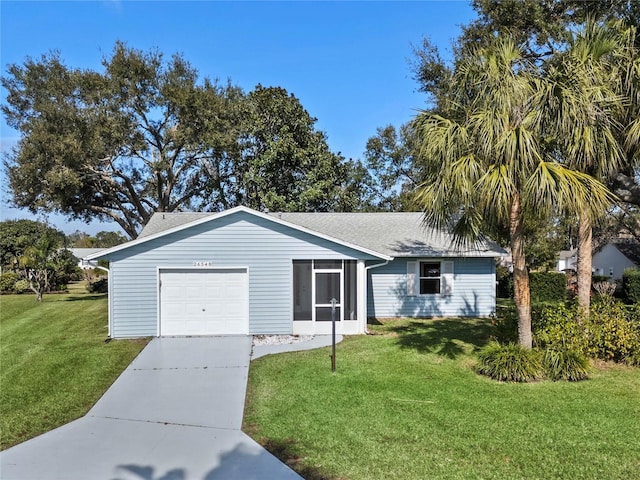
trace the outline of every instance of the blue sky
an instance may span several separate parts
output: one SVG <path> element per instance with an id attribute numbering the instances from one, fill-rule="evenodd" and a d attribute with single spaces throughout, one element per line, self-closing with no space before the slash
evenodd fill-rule
<path id="1" fill-rule="evenodd" d="M 0 4 L 1 34 L 0 60 L 4 76 L 8 64 L 22 63 L 27 56 L 35 57 L 56 49 L 68 66 L 101 70 L 101 59 L 110 54 L 117 39 L 131 47 L 144 50 L 157 48 L 165 54 L 181 53 L 204 77 L 226 79 L 248 91 L 258 84 L 283 87 L 296 96 L 311 115 L 318 119 L 317 128 L 327 133 L 330 148 L 348 158 L 362 158 L 367 140 L 379 127 L 391 124 L 398 126 L 407 121 L 425 104 L 425 96 L 418 92 L 409 67 L 412 45 L 418 45 L 426 35 L 438 46 L 445 58 L 451 54 L 451 42 L 460 34 L 460 27 L 476 17 L 467 1 L 377 2 L 332 2 L 94 1 L 43 2 L 3 0 Z M 118 230 L 117 225 L 68 222 L 58 216 L 48 216 L 49 221 L 67 233 L 79 229 L 92 234 L 100 230 Z M 18 134 L 7 126 L 3 118 L 0 124 L 0 148 L 4 153 L 15 144 Z M 6 188 L 2 188 L 2 219 L 29 217 L 28 213 L 9 208 Z"/>

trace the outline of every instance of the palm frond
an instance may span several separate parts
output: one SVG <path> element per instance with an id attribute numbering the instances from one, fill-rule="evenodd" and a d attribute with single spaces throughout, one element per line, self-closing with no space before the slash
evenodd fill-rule
<path id="1" fill-rule="evenodd" d="M 640 116 L 631 123 L 628 129 L 625 137 L 624 146 L 625 150 L 629 151 L 636 150 L 636 151 L 640 149 Z"/>
<path id="2" fill-rule="evenodd" d="M 592 218 L 596 218 L 604 213 L 609 205 L 616 201 L 616 197 L 600 182 L 588 174 L 570 169 L 555 161 L 540 161 L 537 168 L 533 173 L 524 186 L 523 204 L 530 210 L 550 215 L 555 213 L 570 212 L 574 213 L 585 212 Z"/>
<path id="3" fill-rule="evenodd" d="M 457 248 L 469 248 L 479 241 L 484 239 L 485 237 L 482 231 L 485 222 L 480 211 L 472 207 L 463 209 L 452 229 L 453 237 L 453 246 Z"/>
<path id="4" fill-rule="evenodd" d="M 419 150 L 421 158 L 423 159 L 427 172 L 438 172 L 447 168 L 451 160 L 459 157 L 465 154 L 466 146 L 468 142 L 468 136 L 465 128 L 454 121 L 435 114 L 427 112 L 422 112 L 415 120 L 416 128 L 422 139 Z"/>
<path id="5" fill-rule="evenodd" d="M 608 128 L 601 124 L 596 125 L 587 125 L 575 128 L 573 136 L 566 149 L 568 155 L 567 162 L 568 166 L 581 170 L 592 172 L 599 177 L 607 177 L 619 170 L 624 160 L 623 150 L 615 134 L 616 129 Z"/>
<path id="6" fill-rule="evenodd" d="M 509 217 L 509 211 L 513 196 L 517 192 L 518 188 L 510 171 L 508 165 L 500 164 L 495 164 L 490 166 L 481 178 L 477 181 L 475 185 L 478 207 L 485 219 L 491 223 L 498 224 L 507 224 Z"/>
<path id="7" fill-rule="evenodd" d="M 452 214 L 450 207 L 450 197 L 447 196 L 445 191 L 436 183 L 426 183 L 419 186 L 415 196 L 417 203 L 422 206 L 424 217 L 424 221 L 428 226 L 439 229 L 444 229 L 449 225 Z"/>

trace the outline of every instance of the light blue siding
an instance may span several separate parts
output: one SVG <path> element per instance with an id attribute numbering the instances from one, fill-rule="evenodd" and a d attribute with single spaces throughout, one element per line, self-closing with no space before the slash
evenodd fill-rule
<path id="1" fill-rule="evenodd" d="M 369 272 L 368 279 L 369 288 L 367 293 L 368 307 L 368 316 L 380 318 L 403 317 L 489 316 L 495 311 L 495 264 L 493 258 L 443 258 L 437 260 L 452 260 L 454 264 L 453 294 L 449 296 L 441 295 L 427 295 L 407 296 L 407 261 L 424 260 L 412 258 L 399 258 L 381 267 L 372 268 Z"/>
<path id="2" fill-rule="evenodd" d="M 157 336 L 158 314 L 158 267 L 192 267 L 195 261 L 209 262 L 215 267 L 247 267 L 249 274 L 249 334 L 289 334 L 292 330 L 292 259 L 354 259 L 375 260 L 373 256 L 263 218 L 243 212 L 239 212 L 157 238 L 113 253 L 109 256 L 112 303 L 112 337 Z"/>

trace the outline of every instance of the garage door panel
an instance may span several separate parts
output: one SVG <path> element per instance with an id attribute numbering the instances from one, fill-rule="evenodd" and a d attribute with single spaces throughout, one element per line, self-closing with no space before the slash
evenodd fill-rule
<path id="1" fill-rule="evenodd" d="M 167 270 L 160 273 L 161 284 L 160 289 L 160 335 L 208 335 L 231 334 L 248 334 L 248 275 L 246 269 L 225 269 L 223 270 L 203 270 L 183 272 Z"/>
<path id="2" fill-rule="evenodd" d="M 189 286 L 188 288 L 184 289 L 184 291 L 179 293 L 187 299 L 185 300 L 193 301 L 197 301 L 202 298 L 206 294 L 206 289 L 201 286 Z"/>

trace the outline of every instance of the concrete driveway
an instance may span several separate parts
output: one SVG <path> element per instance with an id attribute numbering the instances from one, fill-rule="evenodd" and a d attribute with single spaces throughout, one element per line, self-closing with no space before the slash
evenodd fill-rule
<path id="1" fill-rule="evenodd" d="M 251 350 L 251 336 L 224 336 L 226 337 L 157 338 L 152 340 L 85 417 L 0 453 L 0 477 L 4 480 L 87 479 L 128 480 L 215 480 L 301 479 L 298 475 L 242 432 L 241 428 Z"/>

